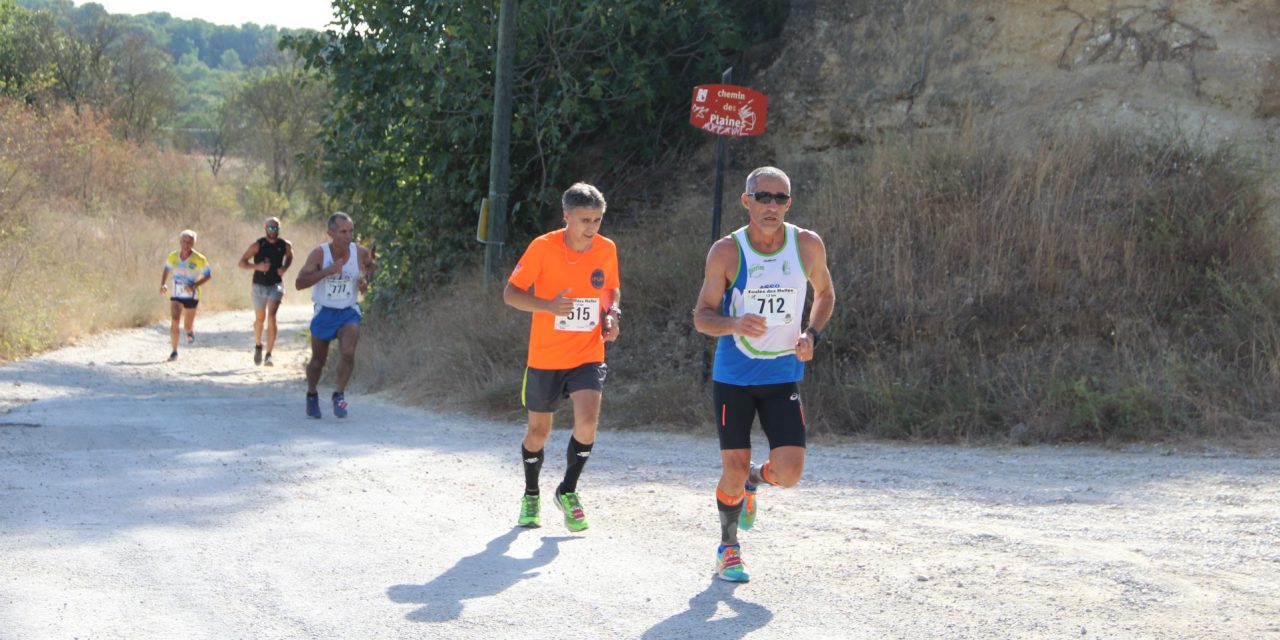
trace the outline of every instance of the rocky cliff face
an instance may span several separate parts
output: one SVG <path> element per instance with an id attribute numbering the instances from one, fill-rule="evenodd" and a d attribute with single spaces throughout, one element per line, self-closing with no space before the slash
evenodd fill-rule
<path id="1" fill-rule="evenodd" d="M 1124 4 L 1100 0 L 794 0 L 785 28 L 780 55 L 749 83 L 770 96 L 769 134 L 751 143 L 753 156 L 769 153 L 782 165 L 852 146 L 886 128 L 951 128 L 967 117 L 994 116 L 1012 132 L 1033 134 L 1041 124 L 1077 120 L 1089 123 L 1158 130 L 1176 127 L 1211 140 L 1231 139 L 1260 154 L 1274 157 L 1280 132 L 1280 0 L 1136 0 Z"/>

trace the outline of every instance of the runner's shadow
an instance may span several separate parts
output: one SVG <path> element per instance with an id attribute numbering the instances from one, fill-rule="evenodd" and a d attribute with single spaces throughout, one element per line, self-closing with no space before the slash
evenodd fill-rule
<path id="1" fill-rule="evenodd" d="M 713 578 L 710 585 L 702 592 L 690 599 L 688 610 L 671 617 L 657 624 L 644 633 L 642 640 L 658 640 L 692 638 L 707 639 L 740 639 L 752 632 L 763 627 L 771 621 L 773 614 L 764 606 L 734 597 L 734 591 L 740 583 L 732 583 Z M 724 604 L 734 615 L 716 618 L 720 603 Z"/>
<path id="2" fill-rule="evenodd" d="M 188 377 L 198 378 L 201 377 L 218 378 L 234 376 L 245 372 L 253 368 L 246 366 L 239 369 L 231 369 L 219 371 L 213 371 L 194 373 L 188 375 Z"/>
<path id="3" fill-rule="evenodd" d="M 487 544 L 484 550 L 474 555 L 463 558 L 454 566 L 424 585 L 395 585 L 388 589 L 388 597 L 396 603 L 418 603 L 425 605 L 409 613 L 405 618 L 415 621 L 443 622 L 458 618 L 462 611 L 464 600 L 499 594 L 521 580 L 536 577 L 540 573 L 533 570 L 548 564 L 559 554 L 559 543 L 578 537 L 544 537 L 541 544 L 529 558 L 514 558 L 506 555 L 506 551 L 525 529 L 517 527 Z"/>

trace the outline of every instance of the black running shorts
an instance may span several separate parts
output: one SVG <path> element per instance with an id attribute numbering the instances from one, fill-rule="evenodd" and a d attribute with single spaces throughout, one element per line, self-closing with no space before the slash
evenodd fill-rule
<path id="1" fill-rule="evenodd" d="M 751 447 L 750 436 L 753 423 L 758 415 L 771 450 L 783 446 L 805 446 L 807 428 L 797 382 L 765 385 L 741 386 L 714 381 L 713 400 L 721 450 L 747 449 Z"/>
<path id="2" fill-rule="evenodd" d="M 527 367 L 522 388 L 522 403 L 529 411 L 550 413 L 554 412 L 558 403 L 575 391 L 584 390 L 602 391 L 607 372 L 607 365 L 601 362 L 584 364 L 572 369 L 562 370 L 550 370 Z"/>
<path id="3" fill-rule="evenodd" d="M 180 303 L 186 309 L 193 309 L 197 308 L 199 301 L 198 299 L 186 298 L 181 298 L 171 297 L 170 299 L 171 301 Z"/>

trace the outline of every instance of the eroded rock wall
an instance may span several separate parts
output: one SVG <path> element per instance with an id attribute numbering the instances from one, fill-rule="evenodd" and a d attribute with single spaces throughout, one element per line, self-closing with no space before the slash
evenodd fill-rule
<path id="1" fill-rule="evenodd" d="M 1272 154 L 1280 133 L 1280 0 L 1137 0 L 1122 4 L 1101 0 L 1024 1 L 954 0 L 795 0 L 784 31 L 781 54 L 749 83 L 770 95 L 769 134 L 750 143 L 753 155 L 772 154 L 780 164 L 819 152 L 850 147 L 878 132 L 901 128 L 950 128 L 971 116 L 991 115 L 1014 132 L 1033 136 L 1039 125 L 1067 120 L 1150 129 L 1178 127 L 1213 140 L 1231 139 L 1263 154 Z"/>

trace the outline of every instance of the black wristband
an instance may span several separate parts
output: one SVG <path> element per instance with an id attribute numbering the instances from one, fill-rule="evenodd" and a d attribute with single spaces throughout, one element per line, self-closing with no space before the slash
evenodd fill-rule
<path id="1" fill-rule="evenodd" d="M 822 336 L 820 332 L 814 327 L 811 326 L 804 330 L 811 334 L 813 339 L 813 344 L 815 347 L 821 342 Z"/>

